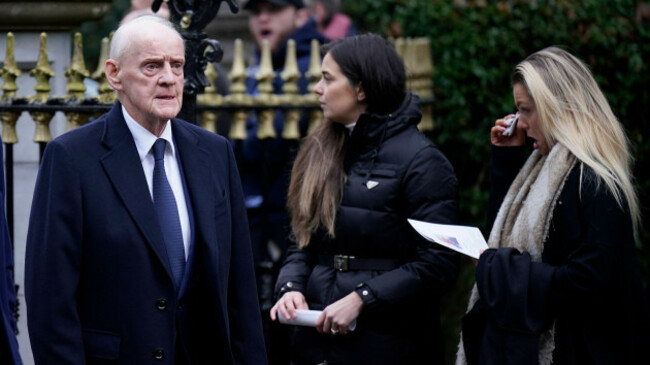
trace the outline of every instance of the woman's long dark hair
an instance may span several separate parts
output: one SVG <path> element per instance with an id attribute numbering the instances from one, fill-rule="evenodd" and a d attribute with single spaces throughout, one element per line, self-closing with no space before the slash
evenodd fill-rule
<path id="1" fill-rule="evenodd" d="M 312 234 L 323 227 L 330 236 L 334 237 L 334 225 L 346 178 L 343 167 L 347 129 L 342 125 L 325 119 L 303 142 L 292 170 L 288 196 L 288 208 L 290 213 L 293 236 L 300 248 L 304 248 L 309 244 Z M 366 113 L 385 115 L 395 111 L 401 104 L 405 97 L 406 74 L 403 63 L 392 45 L 387 40 L 375 34 L 365 34 L 359 36 L 344 38 L 322 47 L 322 53 L 328 53 L 338 65 L 352 87 L 362 86 L 366 97 L 364 101 L 367 105 Z"/>

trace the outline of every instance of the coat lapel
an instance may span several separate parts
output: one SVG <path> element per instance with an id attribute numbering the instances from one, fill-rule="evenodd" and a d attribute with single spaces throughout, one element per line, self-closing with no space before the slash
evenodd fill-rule
<path id="1" fill-rule="evenodd" d="M 193 233 L 194 239 L 191 246 L 183 284 L 181 288 L 181 294 L 187 290 L 187 281 L 191 276 L 191 271 L 196 261 L 204 258 L 194 255 L 199 252 L 208 258 L 213 257 L 219 259 L 216 230 L 216 220 L 214 206 L 216 200 L 213 173 L 215 166 L 210 161 L 208 152 L 201 146 L 199 136 L 190 129 L 186 122 L 174 119 L 172 123 L 173 133 L 184 174 L 194 218 Z"/>
<path id="2" fill-rule="evenodd" d="M 116 192 L 149 245 L 167 272 L 171 280 L 172 276 L 166 251 L 146 180 L 133 138 L 123 118 L 120 103 L 116 103 L 107 116 L 104 133 L 102 141 L 109 150 L 100 160 Z"/>

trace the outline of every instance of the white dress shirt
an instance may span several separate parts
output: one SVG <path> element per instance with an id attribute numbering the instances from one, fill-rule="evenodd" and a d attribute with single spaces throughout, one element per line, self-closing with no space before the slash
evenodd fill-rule
<path id="1" fill-rule="evenodd" d="M 156 136 L 138 123 L 131 117 L 122 105 L 122 111 L 127 125 L 134 139 L 144 172 L 152 200 L 153 202 L 153 179 L 154 159 L 152 151 L 152 146 L 158 138 L 162 138 L 167 141 L 164 162 L 166 175 L 174 195 L 178 209 L 181 226 L 186 260 L 188 256 L 191 233 L 189 215 L 184 192 L 181 173 L 175 146 L 172 137 L 171 122 L 168 120 L 163 132 L 160 137 Z"/>

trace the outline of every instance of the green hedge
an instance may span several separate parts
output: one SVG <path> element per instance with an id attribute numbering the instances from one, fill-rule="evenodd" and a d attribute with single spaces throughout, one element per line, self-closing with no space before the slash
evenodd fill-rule
<path id="1" fill-rule="evenodd" d="M 650 101 L 650 21 L 636 22 L 635 17 L 637 2 L 630 0 L 596 0 L 564 1 L 560 0 L 474 1 L 403 0 L 399 1 L 347 0 L 344 9 L 353 19 L 360 31 L 373 31 L 388 36 L 429 37 L 432 45 L 434 93 L 436 98 L 434 109 L 435 130 L 432 137 L 455 166 L 461 187 L 460 200 L 463 224 L 483 226 L 489 186 L 489 129 L 496 119 L 515 110 L 510 85 L 510 76 L 514 66 L 532 52 L 556 44 L 576 55 L 589 65 L 618 118 L 622 121 L 634 146 L 636 180 L 645 216 L 649 217 L 650 197 L 650 127 L 648 120 Z M 447 360 L 452 361 L 459 327 L 459 319 L 465 309 L 466 299 L 473 277 L 473 265 L 467 260 L 457 288 L 445 300 L 443 322 L 449 338 Z M 644 228 L 637 244 L 647 284 L 650 259 L 650 229 Z"/>

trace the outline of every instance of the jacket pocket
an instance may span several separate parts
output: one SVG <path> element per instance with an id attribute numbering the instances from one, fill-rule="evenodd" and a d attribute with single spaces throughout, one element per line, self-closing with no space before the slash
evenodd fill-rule
<path id="1" fill-rule="evenodd" d="M 88 359 L 118 360 L 120 351 L 120 342 L 121 340 L 119 336 L 109 332 L 90 330 L 84 330 L 83 333 L 84 348 L 86 357 Z"/>

